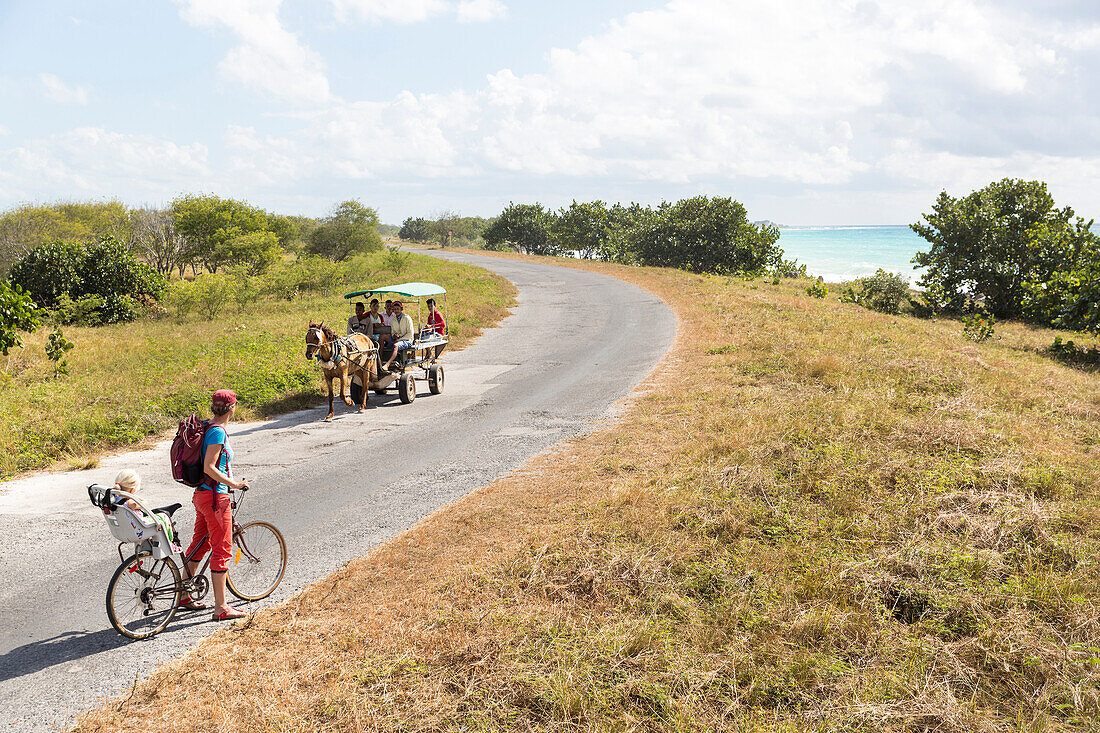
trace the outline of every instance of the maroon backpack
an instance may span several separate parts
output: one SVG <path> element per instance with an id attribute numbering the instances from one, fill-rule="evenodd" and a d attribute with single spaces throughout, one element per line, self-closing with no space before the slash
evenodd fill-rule
<path id="1" fill-rule="evenodd" d="M 192 487 L 197 487 L 202 483 L 204 476 L 202 461 L 202 443 L 208 426 L 207 422 L 199 419 L 197 415 L 193 414 L 180 422 L 177 432 L 170 449 L 170 457 L 173 477 L 176 481 Z"/>

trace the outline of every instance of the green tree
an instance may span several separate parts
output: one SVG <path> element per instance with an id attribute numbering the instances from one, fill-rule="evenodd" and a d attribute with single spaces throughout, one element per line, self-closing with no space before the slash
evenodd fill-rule
<path id="1" fill-rule="evenodd" d="M 520 204 L 510 203 L 482 234 L 487 249 L 502 250 L 513 248 L 521 252 L 539 255 L 557 254 L 559 250 L 551 240 L 550 229 L 553 219 L 553 214 L 545 210 L 541 204 Z"/>
<path id="2" fill-rule="evenodd" d="M 759 273 L 775 268 L 782 260 L 783 252 L 777 245 L 780 234 L 776 227 L 765 225 L 757 226 L 748 221 L 745 206 L 730 198 L 697 196 L 671 204 L 665 202 L 650 214 L 641 216 L 629 231 L 627 236 L 630 253 L 640 264 L 684 269 L 696 272 L 727 273 Z"/>
<path id="3" fill-rule="evenodd" d="M 0 281 L 0 354 L 7 356 L 11 347 L 23 345 L 19 331 L 33 332 L 39 325 L 39 309 L 29 295 L 24 292 L 18 285 L 12 285 L 4 281 Z"/>
<path id="4" fill-rule="evenodd" d="M 553 221 L 551 232 L 555 247 L 561 251 L 575 251 L 584 259 L 594 258 L 607 249 L 613 232 L 611 213 L 603 201 L 579 203 L 575 199 L 569 206 L 560 209 Z"/>
<path id="5" fill-rule="evenodd" d="M 1032 248 L 1041 252 L 1043 257 L 1059 262 L 1061 266 L 1048 275 L 1040 274 L 1047 279 L 1032 278 L 1023 283 L 1024 294 L 1021 305 L 1022 314 L 1027 319 L 1041 324 L 1081 331 L 1100 332 L 1100 238 L 1091 232 L 1092 222 L 1078 220 L 1071 225 L 1053 226 L 1043 225 L 1031 231 Z"/>
<path id="6" fill-rule="evenodd" d="M 1044 182 L 1005 178 L 961 198 L 955 198 L 941 191 L 930 213 L 922 215 L 925 221 L 911 225 L 912 230 L 930 243 L 930 251 L 918 253 L 912 261 L 927 270 L 919 280 L 928 300 L 939 309 L 951 312 L 967 312 L 975 301 L 981 301 L 992 314 L 1001 319 L 1021 315 L 1029 284 L 1049 283 L 1058 273 L 1074 270 L 1093 238 L 1085 221 L 1075 217 L 1072 208 L 1057 209 Z"/>
<path id="7" fill-rule="evenodd" d="M 423 218 L 408 217 L 404 221 L 401 228 L 398 233 L 399 238 L 406 241 L 417 242 L 425 242 L 429 241 L 431 234 L 429 222 Z"/>
<path id="8" fill-rule="evenodd" d="M 243 202 L 211 195 L 188 195 L 175 199 L 171 206 L 176 229 L 187 239 L 188 245 L 185 258 L 192 263 L 199 262 L 211 273 L 216 273 L 222 266 L 245 265 L 259 272 L 278 256 L 278 235 L 271 231 L 271 217 L 267 212 Z M 271 237 L 254 237 L 258 233 L 270 233 Z"/>
<path id="9" fill-rule="evenodd" d="M 377 229 L 379 222 L 376 211 L 355 200 L 349 200 L 336 205 L 328 217 L 323 219 L 317 229 L 312 232 L 307 247 L 310 253 L 322 256 L 334 261 L 343 261 L 352 255 L 382 249 L 382 241 Z"/>

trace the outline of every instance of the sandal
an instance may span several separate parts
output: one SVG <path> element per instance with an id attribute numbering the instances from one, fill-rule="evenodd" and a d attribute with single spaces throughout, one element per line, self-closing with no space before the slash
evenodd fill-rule
<path id="1" fill-rule="evenodd" d="M 232 620 L 247 617 L 248 613 L 239 609 L 229 606 L 223 611 L 219 613 L 215 611 L 212 615 L 212 620 L 217 621 Z"/>
<path id="2" fill-rule="evenodd" d="M 180 600 L 177 607 L 181 609 L 190 610 L 202 610 L 208 607 L 204 602 L 192 599 L 190 595 L 185 595 Z"/>

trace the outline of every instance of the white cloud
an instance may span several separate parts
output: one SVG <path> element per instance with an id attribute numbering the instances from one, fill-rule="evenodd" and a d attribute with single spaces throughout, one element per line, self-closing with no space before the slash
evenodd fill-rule
<path id="1" fill-rule="evenodd" d="M 152 197 L 168 198 L 181 190 L 192 189 L 213 177 L 208 161 L 208 149 L 201 144 L 180 145 L 171 141 L 147 135 L 126 135 L 91 126 L 48 137 L 28 141 L 16 147 L 0 151 L 0 192 L 6 200 L 29 200 L 71 196 L 82 197 L 122 196 L 134 201 L 148 201 Z"/>
<path id="2" fill-rule="evenodd" d="M 412 0 L 331 0 L 336 16 L 342 20 L 353 17 L 373 23 L 388 22 L 407 24 L 421 22 L 434 18 L 454 14 L 460 22 L 485 22 L 505 17 L 506 7 L 502 0 Z"/>
<path id="3" fill-rule="evenodd" d="M 260 90 L 278 98 L 307 105 L 327 102 L 330 98 L 330 90 L 324 64 L 319 55 L 299 42 L 297 36 L 283 28 L 279 18 L 280 0 L 176 0 L 181 16 L 190 24 L 201 27 L 226 27 L 240 39 L 241 45 L 231 50 L 219 65 L 220 71 L 226 78 L 250 88 Z"/>
<path id="4" fill-rule="evenodd" d="M 61 104 L 67 104 L 86 105 L 88 101 L 87 91 L 79 86 L 73 87 L 68 86 L 56 75 L 48 73 L 39 73 L 39 79 L 43 86 L 45 96 L 52 101 Z"/>
<path id="5" fill-rule="evenodd" d="M 726 0 L 673 0 L 659 9 L 629 14 L 570 48 L 551 49 L 537 74 L 495 68 L 478 87 L 434 95 L 405 91 L 389 99 L 346 101 L 331 97 L 321 61 L 280 24 L 277 0 L 179 0 L 182 16 L 195 25 L 229 28 L 241 41 L 222 63 L 228 77 L 298 102 L 323 103 L 272 134 L 261 118 L 228 126 L 223 137 L 225 157 L 211 164 L 190 149 L 192 189 L 210 190 L 206 180 L 221 181 L 239 196 L 258 189 L 279 200 L 361 191 L 432 192 L 435 207 L 467 208 L 465 194 L 483 203 L 527 196 L 555 204 L 572 196 L 650 200 L 707 192 L 766 202 L 773 209 L 752 213 L 797 223 L 912 220 L 942 187 L 959 194 L 1002 176 L 1042 178 L 1084 214 L 1100 208 L 1100 83 L 1090 71 L 1100 45 L 1100 21 L 1079 19 L 1070 24 L 979 0 L 772 0 L 748 13 Z M 450 0 L 331 0 L 338 15 L 376 22 L 412 22 L 431 18 L 482 19 L 504 10 L 500 3 Z M 102 180 L 111 172 L 58 139 L 25 148 L 55 180 Z M 98 140 L 98 150 L 123 143 Z M 459 197 L 451 204 L 437 200 L 443 194 Z M 17 159 L 9 150 L 0 170 Z"/>
<path id="6" fill-rule="evenodd" d="M 459 22 L 486 22 L 503 18 L 508 10 L 502 0 L 460 0 L 456 11 Z"/>

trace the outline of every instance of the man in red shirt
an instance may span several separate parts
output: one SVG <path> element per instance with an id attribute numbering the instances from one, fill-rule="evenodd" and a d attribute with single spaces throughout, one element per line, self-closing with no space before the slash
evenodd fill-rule
<path id="1" fill-rule="evenodd" d="M 436 309 L 436 304 L 434 298 L 429 298 L 426 303 L 428 308 L 428 312 L 426 330 L 430 330 L 430 332 L 441 336 L 445 334 L 446 324 L 441 312 Z"/>

